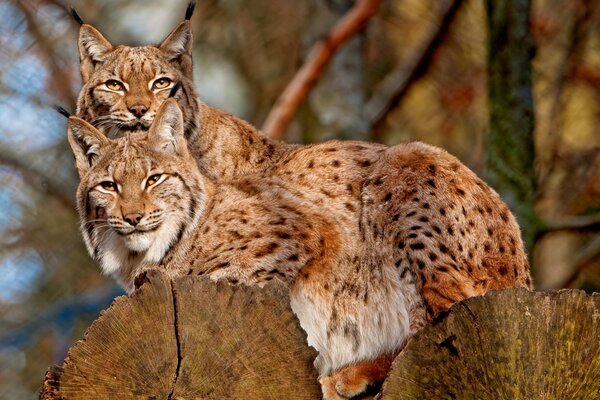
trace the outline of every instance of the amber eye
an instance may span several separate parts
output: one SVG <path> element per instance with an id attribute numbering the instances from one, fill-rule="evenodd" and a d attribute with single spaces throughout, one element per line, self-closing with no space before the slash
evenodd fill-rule
<path id="1" fill-rule="evenodd" d="M 117 187 L 115 183 L 110 181 L 104 181 L 100 183 L 100 186 L 104 189 L 108 191 L 116 191 L 117 189 Z"/>
<path id="2" fill-rule="evenodd" d="M 156 174 L 151 176 L 150 176 L 147 181 L 147 186 L 151 186 L 153 185 L 160 179 L 161 175 L 162 174 Z"/>
<path id="3" fill-rule="evenodd" d="M 162 78 L 160 78 L 154 81 L 153 85 L 153 89 L 163 89 L 169 87 L 172 82 L 171 79 L 164 77 Z"/>
<path id="4" fill-rule="evenodd" d="M 116 91 L 122 91 L 125 89 L 123 84 L 120 82 L 116 80 L 109 80 L 105 82 L 106 87 L 111 90 Z"/>

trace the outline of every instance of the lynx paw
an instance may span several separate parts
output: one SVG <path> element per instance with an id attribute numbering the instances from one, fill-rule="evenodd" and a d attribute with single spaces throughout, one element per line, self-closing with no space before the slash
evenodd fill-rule
<path id="1" fill-rule="evenodd" d="M 343 368 L 321 378 L 320 381 L 323 393 L 323 400 L 371 399 L 378 393 L 394 358 L 394 355 L 382 355 L 373 360 L 363 361 Z"/>

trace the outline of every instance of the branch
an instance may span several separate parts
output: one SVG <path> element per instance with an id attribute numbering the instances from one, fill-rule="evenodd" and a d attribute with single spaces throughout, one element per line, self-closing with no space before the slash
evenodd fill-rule
<path id="1" fill-rule="evenodd" d="M 573 268 L 572 272 L 569 278 L 562 284 L 557 287 L 562 288 L 569 288 L 575 283 L 577 279 L 583 271 L 589 264 L 600 256 L 600 237 L 597 237 L 587 244 L 582 250 L 578 252 L 574 259 Z"/>
<path id="2" fill-rule="evenodd" d="M 23 177 L 32 187 L 37 188 L 41 186 L 45 192 L 51 195 L 60 201 L 63 205 L 69 209 L 74 210 L 76 206 L 73 197 L 73 193 L 67 190 L 58 182 L 35 168 L 23 158 L 16 155 L 4 148 L 0 148 L 0 164 L 8 165 L 20 171 Z"/>
<path id="3" fill-rule="evenodd" d="M 29 6 L 22 2 L 13 2 L 23 14 L 28 26 L 28 31 L 34 38 L 42 55 L 47 61 L 51 75 L 56 79 L 51 80 L 58 84 L 52 83 L 52 91 L 58 92 L 61 99 L 71 104 L 76 103 L 76 99 L 70 88 L 72 87 L 71 83 L 73 78 L 68 69 L 60 65 L 57 60 L 57 56 L 54 50 L 54 43 L 51 42 L 46 33 L 41 31 L 37 21 Z M 62 5 L 61 9 L 66 9 Z"/>
<path id="4" fill-rule="evenodd" d="M 388 113 L 398 105 L 414 83 L 424 76 L 431 66 L 433 57 L 436 51 L 445 40 L 449 32 L 449 28 L 462 4 L 465 4 L 464 0 L 447 0 L 445 5 L 439 26 L 433 31 L 428 39 L 424 40 L 420 47 L 413 50 L 411 57 L 404 60 L 378 85 L 379 87 L 367 104 L 365 113 L 375 132 L 381 127 Z"/>
<path id="5" fill-rule="evenodd" d="M 358 32 L 364 28 L 369 20 L 374 16 L 383 0 L 358 0 L 353 8 L 336 24 L 327 37 L 315 44 L 306 61 L 280 96 L 267 117 L 262 129 L 268 135 L 276 139 L 281 139 L 290 122 L 300 105 L 314 86 L 331 60 L 338 48 Z"/>
<path id="6" fill-rule="evenodd" d="M 576 216 L 555 221 L 546 222 L 544 227 L 539 231 L 537 236 L 536 241 L 541 237 L 547 234 L 559 231 L 571 231 L 583 233 L 592 232 L 600 232 L 600 215 L 595 214 L 593 215 Z"/>

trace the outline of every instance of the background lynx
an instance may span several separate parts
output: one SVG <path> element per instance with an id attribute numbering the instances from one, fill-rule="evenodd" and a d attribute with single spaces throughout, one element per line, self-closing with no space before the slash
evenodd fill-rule
<path id="1" fill-rule="evenodd" d="M 148 135 L 135 134 L 113 141 L 79 118 L 70 118 L 69 137 L 81 178 L 77 199 L 82 231 L 89 250 L 105 272 L 114 276 L 129 291 L 133 290 L 135 277 L 148 268 L 158 268 L 173 276 L 185 274 L 207 274 L 214 279 L 225 279 L 232 283 L 263 284 L 276 276 L 290 284 L 291 306 L 306 331 L 309 343 L 319 351 L 317 362 L 326 399 L 351 398 L 384 378 L 393 357 L 408 337 L 424 324 L 433 314 L 466 297 L 481 294 L 493 288 L 531 285 L 515 221 L 496 195 L 447 152 L 419 143 L 378 150 L 378 159 L 369 170 L 358 213 L 335 213 L 314 200 L 313 195 L 276 176 L 257 174 L 217 184 L 200 174 L 185 142 L 182 115 L 173 99 L 162 104 Z M 388 156 L 400 164 L 401 176 L 389 176 L 378 168 L 389 164 Z M 358 188 L 333 186 L 327 197 L 346 196 Z M 344 159 L 321 170 L 334 172 L 357 161 Z M 501 227 L 508 227 L 491 242 L 481 240 Z M 478 206 L 488 217 L 475 220 Z M 401 197 L 401 202 L 392 202 L 393 197 Z"/>

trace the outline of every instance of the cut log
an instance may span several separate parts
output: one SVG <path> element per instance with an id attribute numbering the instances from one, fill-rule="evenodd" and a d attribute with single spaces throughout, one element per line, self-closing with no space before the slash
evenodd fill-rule
<path id="1" fill-rule="evenodd" d="M 383 399 L 529 399 L 600 399 L 600 294 L 587 295 L 583 292 L 574 290 L 548 293 L 534 293 L 519 289 L 492 292 L 484 297 L 471 298 L 455 305 L 416 335 L 396 359 L 383 389 Z"/>
<path id="2" fill-rule="evenodd" d="M 172 281 L 157 273 L 152 273 L 147 276 L 149 281 L 131 296 L 117 298 L 112 305 L 88 330 L 84 339 L 73 347 L 61 368 L 53 367 L 47 372 L 40 399 L 132 399 L 136 398 L 171 399 L 317 399 L 321 396 L 316 373 L 312 364 L 317 353 L 306 345 L 306 337 L 290 308 L 287 291 L 282 283 L 274 282 L 262 288 L 229 285 L 225 283 L 215 283 L 201 277 L 185 277 Z"/>

